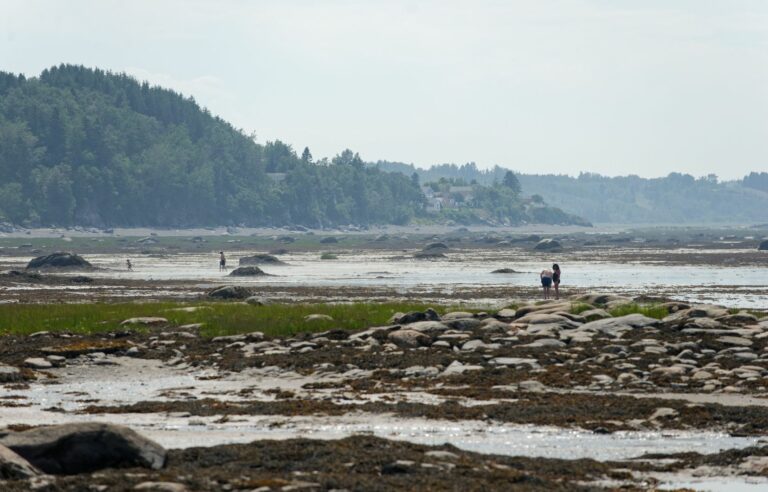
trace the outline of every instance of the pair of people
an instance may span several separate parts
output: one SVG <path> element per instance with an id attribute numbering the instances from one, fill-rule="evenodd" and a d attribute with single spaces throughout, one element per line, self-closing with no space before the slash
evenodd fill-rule
<path id="1" fill-rule="evenodd" d="M 543 290 L 544 299 L 548 299 L 551 297 L 550 290 L 554 284 L 555 295 L 555 299 L 559 299 L 559 290 L 561 271 L 558 264 L 552 264 L 552 270 L 546 269 L 540 273 L 540 277 Z"/>

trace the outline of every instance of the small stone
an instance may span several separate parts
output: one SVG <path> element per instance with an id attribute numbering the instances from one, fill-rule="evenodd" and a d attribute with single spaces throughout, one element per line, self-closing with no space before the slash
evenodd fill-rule
<path id="1" fill-rule="evenodd" d="M 333 318 L 331 316 L 323 314 L 310 314 L 304 317 L 304 322 L 330 321 L 333 321 Z"/>

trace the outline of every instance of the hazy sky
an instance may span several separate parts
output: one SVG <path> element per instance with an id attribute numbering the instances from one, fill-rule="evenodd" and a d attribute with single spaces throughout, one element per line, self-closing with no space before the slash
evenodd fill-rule
<path id="1" fill-rule="evenodd" d="M 736 179 L 751 171 L 768 171 L 768 0 L 510 1 L 296 1 L 194 0 L 66 1 L 0 0 L 0 70 L 36 75 L 44 68 L 64 62 L 125 72 L 192 96 L 202 105 L 249 133 L 255 132 L 260 142 L 279 138 L 299 150 L 308 145 L 315 157 L 332 156 L 348 146 L 367 160 L 400 160 L 424 167 L 435 163 L 475 161 L 481 168 L 497 164 L 524 172 L 631 174 L 656 177 L 674 171 Z"/>

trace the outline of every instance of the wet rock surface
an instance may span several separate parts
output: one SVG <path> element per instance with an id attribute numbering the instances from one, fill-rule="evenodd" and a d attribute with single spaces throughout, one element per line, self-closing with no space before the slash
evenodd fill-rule
<path id="1" fill-rule="evenodd" d="M 252 416 L 296 417 L 303 416 L 387 415 L 416 419 L 527 424 L 585 429 L 599 433 L 626 431 L 717 431 L 740 436 L 764 436 L 768 427 L 768 323 L 763 312 L 745 312 L 712 305 L 664 304 L 663 313 L 643 311 L 642 300 L 613 295 L 586 294 L 561 301 L 522 303 L 487 312 L 436 309 L 394 314 L 386 326 L 362 326 L 357 330 L 326 329 L 273 338 L 257 331 L 208 339 L 199 335 L 195 328 L 131 322 L 121 332 L 87 335 L 62 332 L 0 337 L 0 358 L 7 368 L 6 388 L 14 388 L 15 399 L 0 399 L 0 409 L 24 407 L 25 384 L 64 384 L 72 371 L 131 371 L 126 360 L 153 361 L 172 374 L 193 375 L 193 384 L 171 386 L 128 402 L 102 400 L 96 393 L 72 397 L 68 407 L 52 407 L 45 411 L 87 416 L 147 415 L 161 419 L 173 414 L 225 423 Z M 431 472 L 434 461 L 423 461 L 427 451 L 454 453 L 462 459 L 467 453 L 454 448 L 422 449 L 419 459 L 398 451 L 415 445 L 357 436 L 340 442 L 286 441 L 271 445 L 276 457 L 290 451 L 293 460 L 304 460 L 300 446 L 330 453 L 383 453 L 374 468 L 383 488 L 453 488 L 448 466 L 440 479 Z M 146 472 L 130 486 L 167 481 L 194 490 L 214 490 L 212 483 L 177 479 L 199 459 L 208 463 L 228 455 L 232 465 L 212 464 L 200 475 L 234 485 L 235 475 L 254 471 L 238 464 L 237 453 L 267 445 L 259 443 L 170 451 L 166 471 Z M 485 476 L 467 489 L 522 487 L 594 487 L 601 478 L 585 472 L 582 481 L 557 475 L 555 459 L 544 468 L 518 468 L 529 479 L 507 483 L 483 466 Z M 284 459 L 281 470 L 305 471 L 314 475 L 297 477 L 261 470 L 250 477 L 286 480 L 281 486 L 300 486 L 299 480 L 320 489 L 348 487 L 345 472 L 367 484 L 368 468 L 305 470 Z M 706 458 L 675 458 L 678 465 L 590 463 L 594 467 L 643 489 L 640 472 L 670 471 L 706 462 Z M 743 456 L 726 464 L 743 474 L 759 465 Z M 634 306 L 641 312 L 611 316 L 617 306 Z M 57 486 L 76 488 L 79 478 L 57 480 Z M 37 357 L 47 364 L 35 367 L 26 361 Z M 523 458 L 493 458 L 503 464 Z M 387 482 L 409 476 L 412 482 Z M 750 456 L 763 456 L 761 447 Z M 308 326 L 322 319 L 307 319 Z M 478 462 L 492 458 L 481 454 Z"/>

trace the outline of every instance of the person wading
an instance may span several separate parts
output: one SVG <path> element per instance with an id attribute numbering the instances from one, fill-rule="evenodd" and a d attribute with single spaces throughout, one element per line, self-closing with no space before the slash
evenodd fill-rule
<path id="1" fill-rule="evenodd" d="M 223 252 L 223 251 L 220 252 L 219 271 L 226 271 L 226 258 Z"/>

